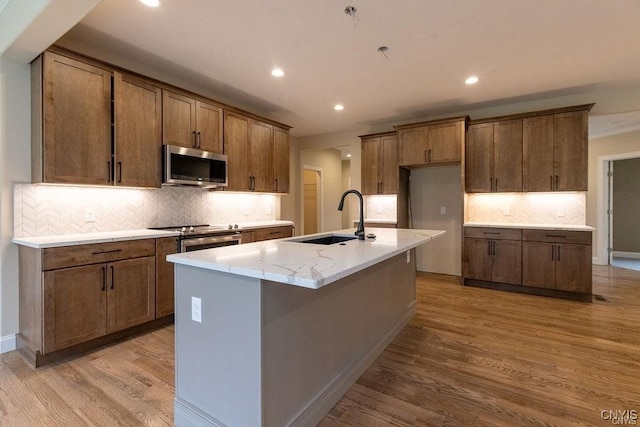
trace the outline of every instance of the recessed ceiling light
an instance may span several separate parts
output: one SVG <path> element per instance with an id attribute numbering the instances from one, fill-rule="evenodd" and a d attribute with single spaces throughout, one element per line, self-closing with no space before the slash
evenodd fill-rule
<path id="1" fill-rule="evenodd" d="M 140 2 L 147 6 L 152 7 L 159 7 L 161 3 L 161 1 L 159 0 L 140 0 Z"/>
<path id="2" fill-rule="evenodd" d="M 271 72 L 272 75 L 276 77 L 280 77 L 284 76 L 284 72 L 282 69 L 278 68 L 274 68 Z"/>
<path id="3" fill-rule="evenodd" d="M 335 110 L 338 111 L 344 110 L 344 106 L 341 104 L 336 104 L 334 107 Z"/>
<path id="4" fill-rule="evenodd" d="M 351 157 L 351 154 L 347 154 L 346 157 L 349 158 Z"/>
<path id="5" fill-rule="evenodd" d="M 470 76 L 465 80 L 465 84 L 470 85 L 476 84 L 479 80 L 478 77 L 474 76 Z"/>

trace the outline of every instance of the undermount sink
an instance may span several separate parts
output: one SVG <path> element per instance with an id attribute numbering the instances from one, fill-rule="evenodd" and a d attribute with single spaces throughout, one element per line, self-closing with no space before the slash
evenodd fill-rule
<path id="1" fill-rule="evenodd" d="M 294 242 L 301 243 L 317 244 L 326 245 L 330 245 L 338 243 L 342 243 L 351 240 L 357 239 L 357 236 L 333 235 L 328 235 L 324 236 L 297 240 L 293 240 Z"/>

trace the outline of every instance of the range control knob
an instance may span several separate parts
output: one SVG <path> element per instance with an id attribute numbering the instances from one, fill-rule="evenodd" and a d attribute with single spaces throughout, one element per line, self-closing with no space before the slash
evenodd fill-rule
<path id="1" fill-rule="evenodd" d="M 237 229 L 238 228 L 239 228 L 238 224 L 234 224 L 233 228 Z"/>
<path id="2" fill-rule="evenodd" d="M 187 231 L 187 227 L 182 226 L 184 227 L 181 228 L 181 232 L 183 232 L 183 233 Z"/>
<path id="3" fill-rule="evenodd" d="M 226 228 L 231 229 L 233 228 L 233 225 L 232 224 L 228 224 L 228 227 Z"/>
<path id="4" fill-rule="evenodd" d="M 195 227 L 191 226 L 189 228 L 189 232 L 192 233 L 193 233 L 195 229 L 193 228 Z"/>

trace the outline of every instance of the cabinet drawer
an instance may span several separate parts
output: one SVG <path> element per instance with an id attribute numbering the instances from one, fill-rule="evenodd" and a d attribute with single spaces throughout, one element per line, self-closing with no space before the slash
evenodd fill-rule
<path id="1" fill-rule="evenodd" d="M 254 241 L 258 242 L 259 241 L 275 239 L 283 238 L 292 236 L 292 226 L 283 226 L 281 227 L 274 227 L 259 229 L 254 230 Z"/>
<path id="2" fill-rule="evenodd" d="M 513 228 L 499 228 L 477 227 L 464 227 L 464 237 L 473 238 L 482 238 L 498 240 L 522 240 L 522 230 Z"/>
<path id="3" fill-rule="evenodd" d="M 137 240 L 68 246 L 52 248 L 47 248 L 43 250 L 43 270 L 50 270 L 68 267 L 108 262 L 124 259 L 151 256 L 155 255 L 155 239 Z"/>
<path id="4" fill-rule="evenodd" d="M 530 241 L 544 242 L 557 243 L 582 244 L 588 245 L 592 245 L 592 235 L 591 231 L 567 231 L 546 229 L 548 230 L 540 229 L 523 229 L 523 241 Z"/>

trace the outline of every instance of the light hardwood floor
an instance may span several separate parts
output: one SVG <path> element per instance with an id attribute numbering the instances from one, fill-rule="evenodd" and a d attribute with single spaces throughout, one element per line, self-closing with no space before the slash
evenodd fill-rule
<path id="1" fill-rule="evenodd" d="M 603 295 L 608 301 L 589 304 L 460 286 L 456 278 L 419 273 L 417 315 L 324 419 L 320 426 L 425 426 L 614 425 L 600 416 L 603 410 L 640 410 L 640 272 L 594 265 L 594 293 Z M 153 426 L 173 425 L 173 327 L 168 327 L 83 356 L 36 370 L 25 364 L 16 351 L 0 355 L 0 426 L 148 425 Z"/>

